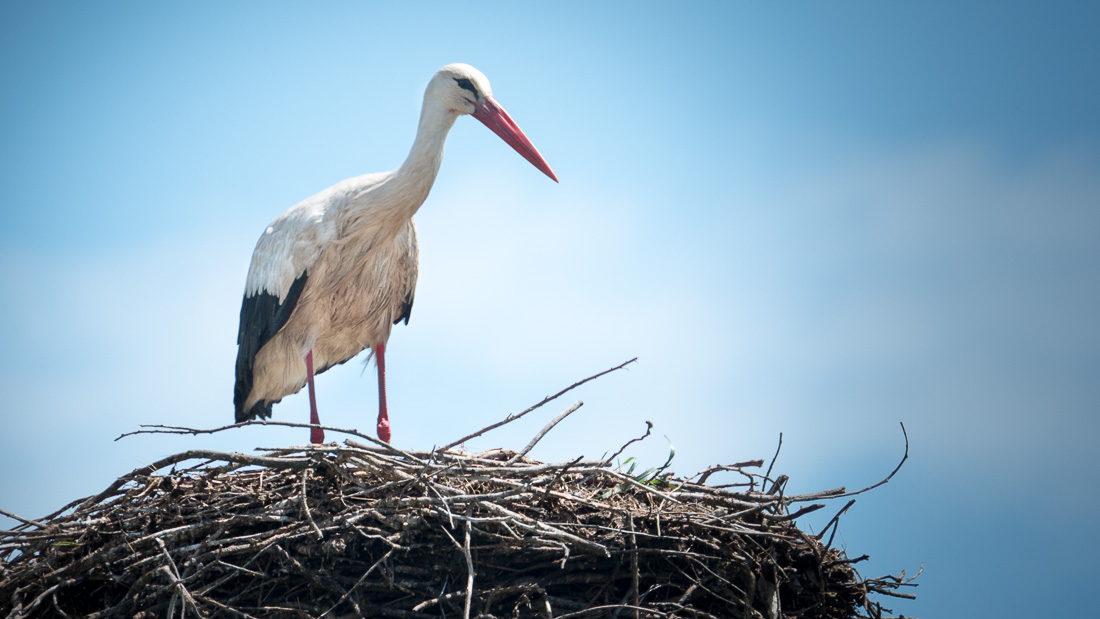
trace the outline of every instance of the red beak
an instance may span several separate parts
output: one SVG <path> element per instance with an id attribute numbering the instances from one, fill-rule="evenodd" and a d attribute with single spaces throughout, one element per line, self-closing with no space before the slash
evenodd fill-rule
<path id="1" fill-rule="evenodd" d="M 487 97 L 478 104 L 473 116 L 495 133 L 532 164 L 556 182 L 558 182 L 557 177 L 537 150 L 520 128 L 500 105 L 491 97 Z"/>

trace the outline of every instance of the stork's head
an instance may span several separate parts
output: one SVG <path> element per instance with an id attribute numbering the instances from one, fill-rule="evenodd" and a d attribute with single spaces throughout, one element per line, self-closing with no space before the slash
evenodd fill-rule
<path id="1" fill-rule="evenodd" d="M 428 86 L 428 96 L 444 104 L 453 113 L 471 115 L 489 128 L 537 168 L 557 183 L 558 179 L 549 166 L 520 128 L 493 97 L 488 79 L 478 69 L 466 64 L 456 63 L 444 66 L 435 75 Z"/>

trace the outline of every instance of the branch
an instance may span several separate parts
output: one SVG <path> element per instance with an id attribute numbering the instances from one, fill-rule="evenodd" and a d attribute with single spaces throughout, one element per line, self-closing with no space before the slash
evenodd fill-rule
<path id="1" fill-rule="evenodd" d="M 125 437 L 140 434 L 189 434 L 193 435 L 214 433 L 247 426 L 278 426 L 302 428 L 318 428 L 359 437 L 370 441 L 380 446 L 386 446 L 387 444 L 374 437 L 362 433 L 355 429 L 347 429 L 318 424 L 308 424 L 259 419 L 208 429 L 199 429 L 182 426 L 155 424 L 143 424 L 139 426 L 146 429 L 124 433 L 115 439 L 115 442 Z"/>

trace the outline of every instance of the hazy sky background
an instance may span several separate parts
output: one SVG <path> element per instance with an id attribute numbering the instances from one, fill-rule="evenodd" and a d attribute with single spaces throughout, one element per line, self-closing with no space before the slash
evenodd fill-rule
<path id="1" fill-rule="evenodd" d="M 239 450 L 306 442 L 307 432 L 262 427 L 203 437 L 117 436 L 147 422 L 212 427 L 230 423 L 238 312 L 251 250 L 268 222 L 292 204 L 346 177 L 398 167 L 411 146 L 424 87 L 437 67 L 454 61 L 476 65 L 562 180 L 554 185 L 474 119 L 459 119 L 432 194 L 420 212 L 421 275 L 410 325 L 396 328 L 386 353 L 395 444 L 425 450 L 505 417 L 586 376 L 638 356 L 640 362 L 573 392 L 540 414 L 469 443 L 468 449 L 520 448 L 549 418 L 579 398 L 586 403 L 531 454 L 549 462 L 604 454 L 655 424 L 655 437 L 629 452 L 650 466 L 663 462 L 673 441 L 675 471 L 686 476 L 715 463 L 771 457 L 783 432 L 778 469 L 796 492 L 873 484 L 892 470 L 904 450 L 899 421 L 908 427 L 912 457 L 892 483 L 860 497 L 842 523 L 840 539 L 867 577 L 924 567 L 916 602 L 887 601 L 896 612 L 920 616 L 1084 616 L 1094 612 L 1100 369 L 1100 11 L 1090 2 L 1002 2 L 974 2 L 466 4 L 207 2 L 171 3 L 7 2 L 0 5 L 0 270 L 4 431 L 0 438 L 0 508 L 39 517 L 143 464 L 188 448 Z M 357 359 L 318 378 L 322 422 L 372 431 L 376 408 L 374 372 Z M 276 420 L 307 422 L 308 402 L 302 393 L 274 407 Z M 823 509 L 817 527 L 843 505 Z"/>

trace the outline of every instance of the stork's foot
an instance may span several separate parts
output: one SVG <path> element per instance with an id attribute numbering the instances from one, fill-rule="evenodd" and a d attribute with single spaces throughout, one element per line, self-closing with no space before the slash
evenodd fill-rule
<path id="1" fill-rule="evenodd" d="M 389 421 L 388 419 L 380 419 L 377 426 L 377 433 L 380 440 L 386 443 L 390 442 L 391 435 Z"/>

